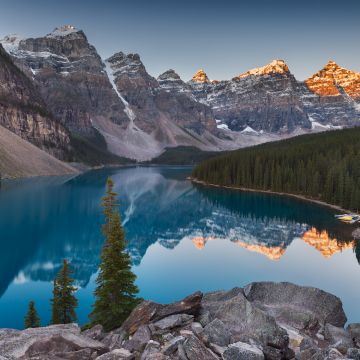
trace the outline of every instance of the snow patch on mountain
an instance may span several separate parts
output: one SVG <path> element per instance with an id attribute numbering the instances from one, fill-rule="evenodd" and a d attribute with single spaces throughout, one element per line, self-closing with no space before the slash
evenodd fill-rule
<path id="1" fill-rule="evenodd" d="M 222 120 L 218 119 L 216 119 L 216 125 L 218 129 L 229 130 L 229 129 L 228 125 L 222 122 Z"/>
<path id="2" fill-rule="evenodd" d="M 114 72 L 111 66 L 111 63 L 106 60 L 105 61 L 105 70 L 109 80 L 114 90 L 126 108 L 124 110 L 130 120 L 130 126 L 134 128 L 134 121 L 136 117 L 135 113 L 134 113 L 129 104 L 121 94 L 117 88 L 115 81 L 115 77 Z"/>
<path id="3" fill-rule="evenodd" d="M 258 132 L 249 126 L 246 126 L 246 128 L 240 132 L 243 134 L 246 134 L 259 135 L 259 132 Z"/>

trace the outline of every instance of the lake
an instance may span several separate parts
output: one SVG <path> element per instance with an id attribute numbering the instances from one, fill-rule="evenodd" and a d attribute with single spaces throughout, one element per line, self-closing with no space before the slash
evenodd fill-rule
<path id="1" fill-rule="evenodd" d="M 192 168 L 180 167 L 131 167 L 93 171 L 73 177 L 43 177 L 21 180 L 3 181 L 0 192 L 0 327 L 22 328 L 28 302 L 34 299 L 43 324 L 48 324 L 50 317 L 50 299 L 52 295 L 52 280 L 66 257 L 71 263 L 78 288 L 79 307 L 77 311 L 80 324 L 86 323 L 92 305 L 94 285 L 103 239 L 100 229 L 103 221 L 100 205 L 107 177 L 111 176 L 115 183 L 115 190 L 119 193 L 121 214 L 141 296 L 158 302 L 167 303 L 181 298 L 197 290 L 208 291 L 243 286 L 253 281 L 288 281 L 303 285 L 315 286 L 337 295 L 342 299 L 349 322 L 360 322 L 360 288 L 358 284 L 360 276 L 360 244 L 354 242 L 351 236 L 354 227 L 334 220 L 334 210 L 297 199 L 265 194 L 250 193 L 194 185 L 186 179 Z"/>

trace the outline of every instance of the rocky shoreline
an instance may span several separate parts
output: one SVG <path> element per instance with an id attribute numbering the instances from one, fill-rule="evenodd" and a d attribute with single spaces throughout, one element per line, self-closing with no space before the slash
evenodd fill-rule
<path id="1" fill-rule="evenodd" d="M 110 360 L 121 359 L 132 360 L 258 360 L 295 359 L 299 360 L 342 359 L 360 359 L 360 324 L 350 324 L 344 329 L 347 320 L 340 299 L 333 295 L 316 288 L 299 286 L 289 283 L 258 282 L 249 284 L 243 288 L 235 288 L 229 291 L 220 291 L 203 294 L 199 291 L 178 302 L 166 305 L 145 301 L 138 305 L 119 329 L 105 333 L 100 324 L 83 332 L 77 324 L 57 325 L 26 330 L 0 329 L 0 360 L 24 359 L 39 360 L 84 360 L 89 359 Z"/>

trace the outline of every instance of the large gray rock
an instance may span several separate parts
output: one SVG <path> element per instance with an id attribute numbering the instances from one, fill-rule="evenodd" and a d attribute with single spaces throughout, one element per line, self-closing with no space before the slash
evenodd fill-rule
<path id="1" fill-rule="evenodd" d="M 102 340 L 102 344 L 103 343 L 111 350 L 121 348 L 125 338 L 126 338 L 126 334 L 124 331 L 114 330 L 116 331 L 112 331 L 105 336 Z"/>
<path id="2" fill-rule="evenodd" d="M 24 358 L 44 354 L 52 354 L 74 352 L 85 349 L 89 349 L 93 352 L 99 355 L 108 351 L 108 348 L 103 344 L 95 340 L 86 337 L 80 334 L 80 329 L 78 325 L 74 324 L 66 325 L 54 325 L 46 327 L 28 329 L 21 331 L 0 331 L 0 355 L 14 359 Z"/>
<path id="3" fill-rule="evenodd" d="M 176 315 L 171 315 L 158 321 L 154 323 L 155 328 L 163 330 L 168 329 L 170 329 L 183 326 L 190 323 L 193 319 L 194 317 L 193 315 L 183 314 L 174 314 Z"/>
<path id="4" fill-rule="evenodd" d="M 202 312 L 210 312 L 210 319 L 218 319 L 222 321 L 231 334 L 231 342 L 238 342 L 236 341 L 248 342 L 253 339 L 263 345 L 269 345 L 281 349 L 287 348 L 289 339 L 286 331 L 276 324 L 274 318 L 270 316 L 255 306 L 245 298 L 242 289 L 236 288 L 227 292 L 217 292 L 204 295 L 202 303 Z"/>
<path id="5" fill-rule="evenodd" d="M 135 359 L 135 355 L 130 352 L 129 350 L 121 348 L 122 349 L 116 349 L 111 351 L 96 358 L 98 360 L 131 360 Z"/>
<path id="6" fill-rule="evenodd" d="M 146 346 L 141 356 L 141 360 L 148 360 L 152 355 L 160 352 L 160 343 L 156 341 L 150 340 Z"/>
<path id="7" fill-rule="evenodd" d="M 220 346 L 226 346 L 229 344 L 231 335 L 227 328 L 222 321 L 218 319 L 214 319 L 212 322 L 205 327 L 203 333 L 208 336 L 210 342 L 216 344 Z"/>
<path id="8" fill-rule="evenodd" d="M 239 342 L 232 344 L 227 348 L 223 354 L 223 359 L 226 360 L 264 360 L 265 358 L 263 352 L 258 348 L 254 346 L 242 342 Z"/>
<path id="9" fill-rule="evenodd" d="M 178 347 L 178 345 L 184 342 L 185 338 L 182 336 L 178 336 L 174 338 L 165 343 L 163 348 L 162 349 L 162 353 L 166 355 L 170 355 L 176 351 Z"/>
<path id="10" fill-rule="evenodd" d="M 343 327 L 347 320 L 340 299 L 333 295 L 316 288 L 300 286 L 285 282 L 280 283 L 268 282 L 254 283 L 250 284 L 243 289 L 246 297 L 251 303 L 265 311 L 276 319 L 279 323 L 291 326 L 297 329 L 315 331 L 322 325 L 329 323 L 338 327 Z"/>
<path id="11" fill-rule="evenodd" d="M 102 325 L 98 324 L 89 329 L 83 331 L 81 334 L 92 339 L 100 341 L 105 337 L 105 333 Z"/>
<path id="12" fill-rule="evenodd" d="M 186 355 L 189 360 L 218 360 L 218 357 L 199 340 L 196 336 L 192 335 L 187 338 L 183 344 Z"/>
<path id="13" fill-rule="evenodd" d="M 146 345 L 151 339 L 151 333 L 149 327 L 145 325 L 141 325 L 130 340 L 124 342 L 123 346 L 124 348 L 129 350 L 130 351 L 143 351 Z"/>
<path id="14" fill-rule="evenodd" d="M 158 304 L 150 301 L 145 301 L 138 305 L 123 324 L 121 330 L 131 335 L 142 325 L 158 321 L 171 315 L 180 314 L 197 315 L 201 305 L 201 300 L 203 295 L 201 292 L 197 292 L 180 301 L 167 305 Z"/>

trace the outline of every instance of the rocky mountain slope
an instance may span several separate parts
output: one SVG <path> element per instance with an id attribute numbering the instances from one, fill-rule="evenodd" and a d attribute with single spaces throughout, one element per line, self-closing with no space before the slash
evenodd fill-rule
<path id="1" fill-rule="evenodd" d="M 137 54 L 124 54 L 120 52 L 103 62 L 93 46 L 89 44 L 84 33 L 71 26 L 64 26 L 43 37 L 38 38 L 22 39 L 15 36 L 7 36 L 1 41 L 16 63 L 38 87 L 49 110 L 63 124 L 74 134 L 95 142 L 100 136 L 105 140 L 108 150 L 117 155 L 143 160 L 147 160 L 161 153 L 166 146 L 192 145 L 205 149 L 221 149 L 217 146 L 216 125 L 212 111 L 209 107 L 183 94 L 171 94 L 161 89 L 156 79 L 149 75 Z"/>
<path id="2" fill-rule="evenodd" d="M 67 130 L 56 120 L 48 110 L 40 94 L 34 84 L 19 68 L 14 65 L 12 60 L 0 44 L 0 124 L 19 136 L 51 154 L 63 159 L 68 159 L 71 148 L 69 134 Z"/>
<path id="3" fill-rule="evenodd" d="M 203 70 L 199 70 L 188 83 L 192 90 L 192 94 L 201 102 L 207 104 L 212 108 L 219 123 L 224 124 L 233 130 L 250 132 L 248 130 L 262 131 L 276 133 L 292 133 L 297 127 L 306 130 L 321 130 L 347 126 L 355 126 L 360 124 L 360 74 L 343 68 L 331 61 L 319 72 L 304 82 L 297 81 L 283 60 L 274 60 L 263 67 L 253 69 L 239 75 L 230 80 L 220 81 L 211 81 Z"/>
<path id="4" fill-rule="evenodd" d="M 12 178 L 44 175 L 57 175 L 77 173 L 77 170 L 65 163 L 59 160 L 42 150 L 0 125 L 0 178 Z"/>
<path id="5" fill-rule="evenodd" d="M 56 29 L 45 37 L 23 39 L 13 36 L 4 37 L 2 44 L 12 57 L 14 61 L 34 82 L 38 87 L 47 106 L 54 116 L 72 132 L 89 138 L 93 137 L 95 131 L 91 123 L 99 117 L 109 119 L 124 127 L 129 120 L 124 112 L 124 105 L 115 94 L 104 70 L 104 64 L 93 46 L 89 44 L 84 33 L 71 26 L 66 26 Z"/>
<path id="6" fill-rule="evenodd" d="M 15 63 L 26 75 L 37 96 L 37 102 L 62 125 L 69 129 L 72 136 L 77 139 L 75 152 L 91 144 L 93 153 L 97 149 L 105 154 L 109 152 L 115 155 L 140 160 L 148 160 L 162 153 L 166 147 L 194 146 L 202 150 L 211 151 L 229 150 L 295 135 L 306 132 L 358 125 L 360 120 L 360 74 L 343 68 L 330 61 L 325 68 L 304 82 L 297 81 L 283 60 L 275 60 L 267 65 L 244 72 L 230 80 L 218 81 L 209 79 L 204 70 L 199 70 L 189 82 L 185 83 L 174 70 L 168 70 L 155 79 L 147 71 L 138 54 L 126 54 L 118 52 L 106 60 L 102 60 L 95 49 L 88 41 L 84 32 L 66 24 L 43 37 L 23 39 L 11 34 L 0 41 Z"/>
<path id="7" fill-rule="evenodd" d="M 77 324 L 57 325 L 20 331 L 12 329 L 0 329 L 0 359 L 46 359 L 50 360 L 65 359 L 81 360 L 86 359 L 110 360 L 114 359 L 135 360 L 242 360 L 341 359 L 358 359 L 360 355 L 360 324 L 353 323 L 344 328 L 347 319 L 340 300 L 333 295 L 315 288 L 299 286 L 289 283 L 258 282 L 227 291 L 218 291 L 205 294 L 197 292 L 175 303 L 164 305 L 145 300 L 137 306 L 120 328 L 105 334 L 100 324 L 82 332 Z"/>

